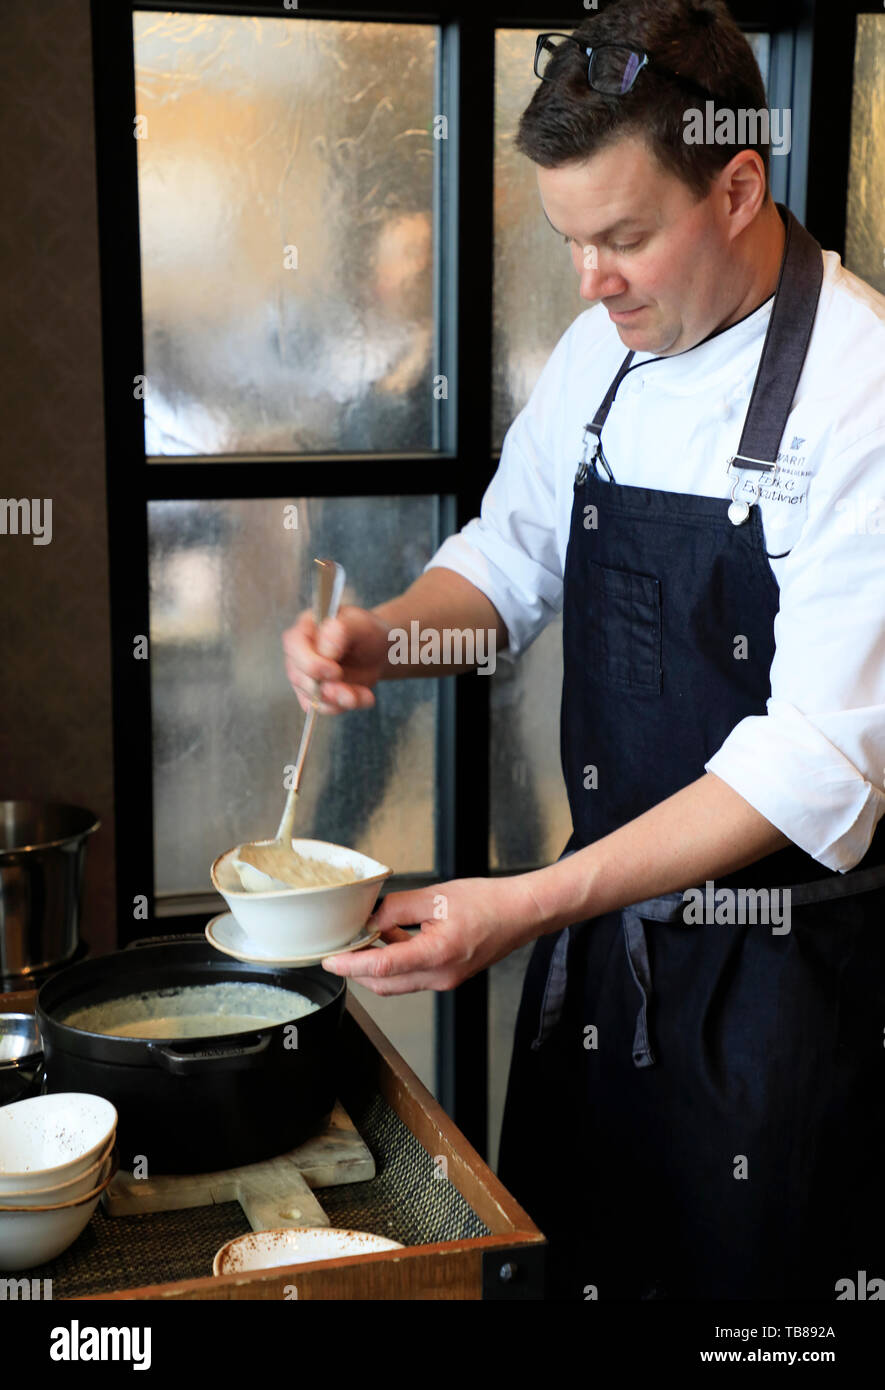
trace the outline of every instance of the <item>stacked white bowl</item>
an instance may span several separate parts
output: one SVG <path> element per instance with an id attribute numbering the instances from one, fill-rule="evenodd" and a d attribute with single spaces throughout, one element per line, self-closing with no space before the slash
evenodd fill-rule
<path id="1" fill-rule="evenodd" d="M 116 1108 L 102 1097 L 86 1093 L 60 1092 L 13 1103 L 0 1108 L 0 1270 L 8 1271 L 32 1268 L 54 1258 L 74 1242 L 88 1223 L 111 1174 L 117 1121 Z"/>

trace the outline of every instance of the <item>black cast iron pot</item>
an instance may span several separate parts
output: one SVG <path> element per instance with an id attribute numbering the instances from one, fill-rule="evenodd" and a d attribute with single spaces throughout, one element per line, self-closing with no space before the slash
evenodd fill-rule
<path id="1" fill-rule="evenodd" d="M 286 1152 L 318 1130 L 332 1110 L 336 1097 L 339 1027 L 345 1004 L 346 982 L 316 966 L 293 970 L 240 962 L 217 953 L 202 937 L 162 938 L 66 967 L 43 985 L 37 997 L 36 1016 L 44 1047 L 47 1091 L 81 1091 L 101 1095 L 113 1103 L 119 1114 L 117 1137 L 121 1168 L 131 1170 L 139 1155 L 146 1160 L 148 1174 L 208 1172 L 255 1162 Z M 297 1048 L 285 1023 L 220 1037 L 173 1040 L 142 1040 L 84 1032 L 59 1021 L 69 1011 L 144 991 L 229 982 L 263 983 L 301 993 L 320 1005 L 319 1009 L 296 1020 Z"/>

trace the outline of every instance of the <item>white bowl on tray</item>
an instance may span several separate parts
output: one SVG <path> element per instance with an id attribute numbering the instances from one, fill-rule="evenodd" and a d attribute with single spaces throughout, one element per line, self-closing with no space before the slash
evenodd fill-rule
<path id="1" fill-rule="evenodd" d="M 22 1208 L 63 1203 L 77 1199 L 94 1189 L 101 1181 L 116 1140 L 116 1132 L 114 1132 L 99 1157 L 83 1174 L 63 1182 L 35 1189 L 27 1189 L 0 1194 L 0 1206 L 13 1206 Z"/>
<path id="2" fill-rule="evenodd" d="M 110 1152 L 103 1161 L 96 1181 L 88 1193 L 55 1203 L 44 1194 L 38 1204 L 13 1211 L 0 1210 L 0 1271 L 26 1270 L 43 1264 L 59 1255 L 77 1240 L 89 1222 L 100 1199 L 101 1193 L 116 1170 L 116 1157 Z M 6 1197 L 0 1195 L 0 1206 L 8 1205 Z"/>
<path id="3" fill-rule="evenodd" d="M 301 1264 L 404 1248 L 401 1243 L 366 1232 L 321 1227 L 317 1228 L 292 1228 L 251 1232 L 231 1240 L 216 1253 L 213 1264 L 213 1275 L 220 1275 Z"/>
<path id="4" fill-rule="evenodd" d="M 4 1194 L 18 1194 L 57 1187 L 85 1174 L 107 1147 L 116 1130 L 118 1112 L 111 1103 L 98 1095 L 75 1092 L 56 1092 L 13 1103 L 0 1108 L 0 1205 Z"/>
<path id="5" fill-rule="evenodd" d="M 352 941 L 366 923 L 381 887 L 393 871 L 375 859 L 339 845 L 311 839 L 292 839 L 295 851 L 309 858 L 340 867 L 349 867 L 360 877 L 350 882 L 318 887 L 273 889 L 258 893 L 245 891 L 235 865 L 238 846 L 224 853 L 211 865 L 212 884 L 224 899 L 232 915 L 250 942 L 263 952 L 280 959 L 312 954 L 330 954 Z"/>

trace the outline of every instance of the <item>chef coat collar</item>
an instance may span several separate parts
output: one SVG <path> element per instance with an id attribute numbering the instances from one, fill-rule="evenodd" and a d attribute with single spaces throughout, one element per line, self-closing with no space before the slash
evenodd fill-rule
<path id="1" fill-rule="evenodd" d="M 765 337 L 775 298 L 773 293 L 762 305 L 732 325 L 715 331 L 704 340 L 679 354 L 661 357 L 649 352 L 635 354 L 629 371 L 634 373 L 638 368 L 655 366 L 643 375 L 646 387 L 674 395 L 691 395 L 702 389 L 714 388 L 727 379 L 734 379 L 737 371 L 741 377 L 755 368 Z"/>

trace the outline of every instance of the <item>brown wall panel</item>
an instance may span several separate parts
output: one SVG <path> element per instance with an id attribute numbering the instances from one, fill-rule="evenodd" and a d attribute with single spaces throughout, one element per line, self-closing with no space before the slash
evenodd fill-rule
<path id="1" fill-rule="evenodd" d="M 94 810 L 103 823 L 89 844 L 83 934 L 93 952 L 112 948 L 115 942 L 110 656 L 97 221 L 89 0 L 40 0 L 39 4 L 4 5 L 0 89 L 4 138 L 0 147 L 0 180 L 6 208 L 0 233 L 0 272 L 5 286 L 0 394 L 3 439 L 0 457 L 0 494 L 6 498 L 52 498 L 51 543 L 35 545 L 31 536 L 0 534 L 0 796 L 75 802 Z"/>

